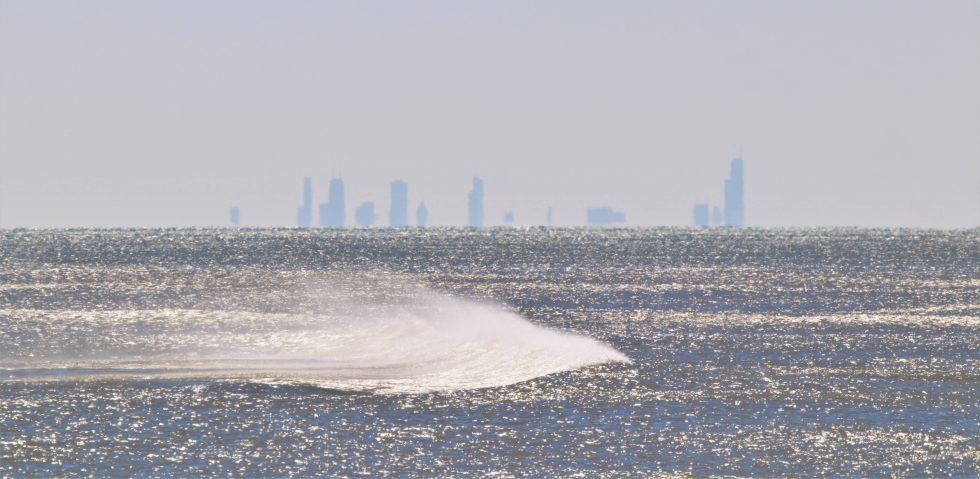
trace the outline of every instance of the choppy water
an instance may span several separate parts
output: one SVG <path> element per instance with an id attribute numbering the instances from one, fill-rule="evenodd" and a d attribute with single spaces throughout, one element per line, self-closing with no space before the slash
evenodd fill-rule
<path id="1" fill-rule="evenodd" d="M 980 232 L 861 230 L 434 230 L 336 231 L 242 230 L 0 231 L 0 476 L 385 476 L 614 477 L 689 475 L 978 476 L 980 462 Z"/>

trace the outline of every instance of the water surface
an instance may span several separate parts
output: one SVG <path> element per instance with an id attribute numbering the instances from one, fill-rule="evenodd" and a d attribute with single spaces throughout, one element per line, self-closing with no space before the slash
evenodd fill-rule
<path id="1" fill-rule="evenodd" d="M 864 230 L 591 230 L 567 229 L 302 231 L 300 230 L 9 230 L 0 232 L 0 476 L 385 476 L 622 477 L 669 475 L 976 476 L 980 471 L 980 274 L 980 231 Z"/>

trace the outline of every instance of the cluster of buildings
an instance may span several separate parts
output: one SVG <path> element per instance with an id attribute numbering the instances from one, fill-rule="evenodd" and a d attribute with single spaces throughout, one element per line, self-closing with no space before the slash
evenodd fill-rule
<path id="1" fill-rule="evenodd" d="M 415 224 L 410 226 L 408 212 L 408 186 L 405 181 L 395 180 L 390 183 L 390 206 L 387 226 L 397 228 L 412 226 L 423 227 L 428 226 L 428 208 L 424 202 L 419 203 L 415 209 Z M 329 181 L 327 202 L 318 205 L 317 226 L 328 228 L 345 228 L 347 224 L 345 216 L 344 183 L 339 177 Z M 480 177 L 474 177 L 468 196 L 467 211 L 468 215 L 467 226 L 478 228 L 485 226 L 484 195 L 484 182 Z M 314 207 L 312 189 L 312 179 L 308 177 L 304 179 L 303 204 L 297 209 L 297 224 L 301 227 L 314 227 Z M 608 207 L 588 208 L 586 217 L 588 225 L 607 225 L 625 222 L 625 214 Z M 368 201 L 358 206 L 354 212 L 354 223 L 361 227 L 373 227 L 377 218 L 374 202 Z M 503 223 L 510 224 L 514 223 L 514 212 L 508 209 L 503 216 Z M 547 209 L 546 223 L 549 227 L 552 222 L 552 208 Z M 233 219 L 237 220 L 238 214 L 236 206 Z"/>
<path id="2" fill-rule="evenodd" d="M 617 211 L 610 207 L 594 207 L 592 208 L 588 208 L 586 214 L 586 221 L 588 225 L 597 226 L 611 225 L 625 222 L 625 212 Z"/>
<path id="3" fill-rule="evenodd" d="M 344 184 L 343 180 L 339 178 L 330 179 L 328 187 L 328 198 L 326 203 L 319 204 L 316 217 L 318 226 L 329 228 L 343 228 L 347 226 Z M 408 184 L 400 180 L 395 180 L 390 184 L 391 199 L 389 212 L 388 225 L 397 228 L 409 226 Z M 314 227 L 314 209 L 312 189 L 312 179 L 308 177 L 304 179 L 303 204 L 297 209 L 297 224 L 301 227 Z M 373 226 L 377 218 L 374 202 L 368 201 L 358 206 L 354 213 L 354 221 L 356 225 L 363 227 Z M 425 203 L 421 201 L 415 209 L 415 226 L 424 227 L 428 225 L 428 209 Z M 482 189 L 481 191 L 481 207 L 482 212 Z"/>
<path id="4" fill-rule="evenodd" d="M 723 211 L 716 205 L 710 208 L 708 203 L 696 203 L 693 208 L 693 224 L 700 227 L 717 226 L 744 227 L 744 166 L 742 158 L 736 158 L 731 161 L 729 178 L 724 183 L 724 200 Z"/>
<path id="5" fill-rule="evenodd" d="M 743 159 L 736 158 L 731 161 L 729 178 L 724 182 L 724 201 L 723 210 L 716 205 L 712 207 L 707 203 L 695 204 L 693 210 L 693 225 L 702 227 L 715 226 L 743 227 L 744 223 Z M 327 228 L 347 228 L 344 181 L 340 178 L 331 179 L 328 186 L 327 202 L 314 206 L 312 178 L 306 177 L 303 182 L 303 203 L 297 210 L 297 225 L 306 228 L 317 226 Z M 411 225 L 409 219 L 408 185 L 405 181 L 395 180 L 390 183 L 390 204 L 387 226 L 395 228 L 413 226 L 424 227 L 428 225 L 429 209 L 423 201 L 415 207 L 415 222 Z M 485 226 L 484 197 L 484 182 L 478 177 L 474 177 L 468 196 L 468 226 L 478 228 Z M 586 223 L 591 226 L 606 226 L 626 222 L 625 213 L 606 206 L 588 208 L 586 212 Z M 367 201 L 354 208 L 354 224 L 361 227 L 373 227 L 377 219 L 375 202 Z M 230 209 L 229 218 L 232 225 L 239 225 L 240 212 L 237 206 Z M 514 223 L 514 212 L 509 210 L 504 212 L 503 223 L 510 224 Z M 547 209 L 546 226 L 552 226 L 552 208 Z"/>

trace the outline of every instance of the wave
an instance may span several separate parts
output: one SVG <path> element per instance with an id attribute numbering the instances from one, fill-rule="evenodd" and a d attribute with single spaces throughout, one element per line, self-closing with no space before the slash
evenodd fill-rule
<path id="1" fill-rule="evenodd" d="M 346 307 L 339 313 L 297 314 L 174 309 L 98 311 L 56 311 L 24 310 L 0 312 L 13 329 L 0 337 L 0 379 L 13 380 L 116 378 L 194 378 L 297 382 L 331 389 L 383 393 L 422 393 L 502 386 L 599 363 L 631 360 L 617 350 L 592 338 L 539 326 L 500 306 L 426 294 L 407 303 Z"/>

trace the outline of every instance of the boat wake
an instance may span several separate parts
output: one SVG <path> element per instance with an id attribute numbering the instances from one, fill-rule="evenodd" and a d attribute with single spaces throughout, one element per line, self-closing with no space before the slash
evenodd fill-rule
<path id="1" fill-rule="evenodd" d="M 6 381 L 115 378 L 132 379 L 175 378 L 240 379 L 310 384 L 331 389 L 385 393 L 421 393 L 502 386 L 599 363 L 630 360 L 619 351 L 592 338 L 538 326 L 504 307 L 427 294 L 406 303 L 364 305 L 321 314 L 268 313 L 181 309 L 93 311 L 62 310 L 0 310 L 0 315 L 16 327 L 0 337 L 0 378 Z"/>

